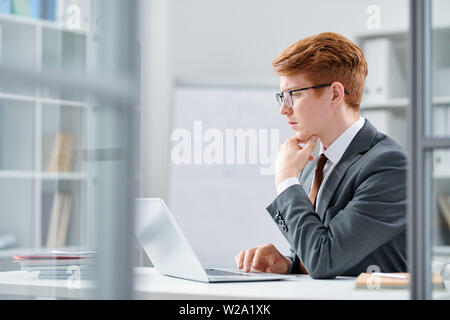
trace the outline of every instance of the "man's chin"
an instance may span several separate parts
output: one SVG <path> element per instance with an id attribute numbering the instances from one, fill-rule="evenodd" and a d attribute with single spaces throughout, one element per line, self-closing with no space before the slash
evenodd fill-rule
<path id="1" fill-rule="evenodd" d="M 299 140 L 301 144 L 305 144 L 306 143 L 308 139 L 302 134 L 297 132 L 296 136 Z"/>

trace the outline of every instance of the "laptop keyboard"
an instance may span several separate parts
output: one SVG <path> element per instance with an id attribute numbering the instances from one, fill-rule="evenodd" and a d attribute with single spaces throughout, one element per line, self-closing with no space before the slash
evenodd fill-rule
<path id="1" fill-rule="evenodd" d="M 251 276 L 251 274 L 246 274 L 234 272 L 230 272 L 221 270 L 213 269 L 205 269 L 206 273 L 210 276 L 247 276 Z"/>

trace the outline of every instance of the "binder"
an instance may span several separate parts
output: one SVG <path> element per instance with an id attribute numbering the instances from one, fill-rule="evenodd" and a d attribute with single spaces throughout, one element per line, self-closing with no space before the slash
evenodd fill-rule
<path id="1" fill-rule="evenodd" d="M 10 14 L 12 10 L 12 0 L 0 0 L 0 13 L 5 13 Z"/>
<path id="2" fill-rule="evenodd" d="M 41 17 L 46 20 L 55 21 L 56 21 L 56 0 L 42 0 L 41 7 Z"/>
<path id="3" fill-rule="evenodd" d="M 29 0 L 30 2 L 30 16 L 33 18 L 40 19 L 41 17 L 41 0 Z"/>
<path id="4" fill-rule="evenodd" d="M 385 37 L 381 38 L 371 39 L 364 42 L 364 50 L 365 56 L 368 66 L 368 74 L 363 99 L 363 103 L 368 104 L 385 102 L 392 98 L 406 97 L 406 80 L 404 75 L 400 66 L 400 62 L 397 58 L 396 51 L 391 39 Z"/>
<path id="5" fill-rule="evenodd" d="M 12 6 L 12 10 L 13 14 L 17 15 L 26 16 L 30 16 L 30 4 L 29 0 L 13 0 Z"/>
<path id="6" fill-rule="evenodd" d="M 407 273 L 392 273 L 392 275 L 398 275 L 407 277 L 408 279 L 404 279 L 392 278 L 388 276 L 375 276 L 369 273 L 361 273 L 356 280 L 356 288 L 364 289 L 381 289 L 385 288 L 394 289 L 404 289 L 409 287 L 409 274 Z M 432 279 L 434 289 L 445 288 L 443 280 L 441 274 L 433 274 Z"/>

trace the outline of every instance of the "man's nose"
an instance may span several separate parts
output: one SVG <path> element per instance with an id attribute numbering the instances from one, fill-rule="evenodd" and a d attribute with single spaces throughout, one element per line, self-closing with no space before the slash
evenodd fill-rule
<path id="1" fill-rule="evenodd" d="M 292 108 L 288 107 L 284 101 L 283 102 L 281 108 L 280 106 L 280 111 L 281 115 L 286 115 L 291 113 L 292 112 Z"/>

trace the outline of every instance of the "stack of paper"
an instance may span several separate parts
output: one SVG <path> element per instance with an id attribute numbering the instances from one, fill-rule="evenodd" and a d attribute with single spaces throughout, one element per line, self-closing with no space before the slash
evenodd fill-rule
<path id="1" fill-rule="evenodd" d="M 40 279 L 67 279 L 71 277 L 84 278 L 90 278 L 94 276 L 95 258 L 95 251 L 76 252 L 50 251 L 52 252 L 48 252 L 34 253 L 22 255 L 17 255 L 13 256 L 15 262 L 20 263 L 22 270 L 30 272 L 38 271 Z"/>

